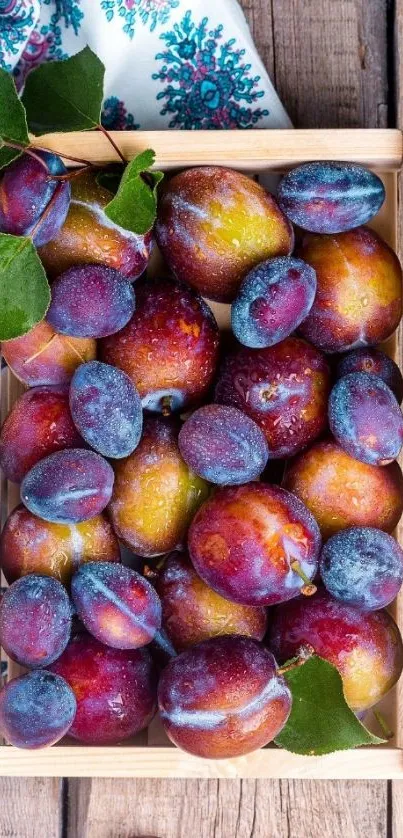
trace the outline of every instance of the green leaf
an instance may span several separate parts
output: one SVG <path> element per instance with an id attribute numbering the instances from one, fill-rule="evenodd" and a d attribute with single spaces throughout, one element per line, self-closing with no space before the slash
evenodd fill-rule
<path id="1" fill-rule="evenodd" d="M 18 143 L 19 145 L 28 146 L 30 141 L 28 134 L 28 129 L 25 110 L 19 97 L 12 76 L 0 67 L 0 169 L 7 165 L 20 156 L 21 151 L 7 147 L 3 143 L 8 142 Z"/>
<path id="2" fill-rule="evenodd" d="M 122 176 L 123 166 L 118 164 L 102 170 L 96 175 L 96 180 L 99 186 L 100 186 L 115 194 L 118 190 Z"/>
<path id="3" fill-rule="evenodd" d="M 49 132 L 84 130 L 93 129 L 100 124 L 105 66 L 88 46 L 67 60 L 47 62 L 39 66 L 28 75 L 22 99 L 27 115 L 30 130 L 39 135 Z"/>
<path id="4" fill-rule="evenodd" d="M 350 749 L 362 745 L 374 745 L 381 744 L 385 741 L 371 734 L 360 722 L 345 701 L 341 677 L 337 669 L 328 662 L 317 656 L 313 656 L 301 665 L 291 669 L 284 674 L 292 693 L 293 703 L 290 716 L 284 728 L 275 740 L 276 744 L 293 753 L 308 755 L 322 755 L 336 751 Z"/>
<path id="5" fill-rule="evenodd" d="M 44 318 L 50 303 L 50 289 L 44 269 L 31 239 L 27 237 L 11 235 L 0 233 L 0 340 L 8 340 L 23 335 Z"/>
<path id="6" fill-rule="evenodd" d="M 157 200 L 157 188 L 163 177 L 163 173 L 158 171 L 150 171 L 155 161 L 155 153 L 151 150 L 146 150 L 133 159 L 125 168 L 118 190 L 115 196 L 105 208 L 106 215 L 116 224 L 138 235 L 143 235 L 151 229 L 156 218 Z"/>

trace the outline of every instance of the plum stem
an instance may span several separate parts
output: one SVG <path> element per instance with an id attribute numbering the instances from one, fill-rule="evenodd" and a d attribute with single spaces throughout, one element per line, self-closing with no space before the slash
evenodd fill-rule
<path id="1" fill-rule="evenodd" d="M 95 167 L 95 164 L 90 161 L 86 159 L 81 158 L 69 155 L 64 152 L 57 152 L 47 148 L 35 145 L 35 147 L 37 150 L 52 154 L 55 154 L 67 160 L 74 162 L 80 163 L 86 166 L 91 167 Z"/>
<path id="2" fill-rule="evenodd" d="M 153 583 L 159 576 L 158 569 L 151 568 L 148 564 L 143 567 L 143 576 L 148 580 Z"/>
<path id="3" fill-rule="evenodd" d="M 49 169 L 47 163 L 36 152 L 39 151 L 60 156 L 67 160 L 79 163 L 92 168 L 96 165 L 92 163 L 89 160 L 69 155 L 63 152 L 58 155 L 58 152 L 52 150 L 45 147 L 35 145 L 36 151 L 34 151 L 32 145 L 28 146 L 10 141 L 4 141 L 3 144 L 8 147 L 13 148 L 27 154 L 39 162 L 49 175 Z M 51 175 L 53 177 L 59 177 Z"/>
<path id="4" fill-rule="evenodd" d="M 373 709 L 373 713 L 386 739 L 389 740 L 394 737 L 394 733 L 389 726 L 383 714 L 378 710 Z"/>
<path id="5" fill-rule="evenodd" d="M 302 580 L 305 583 L 301 589 L 301 593 L 306 596 L 311 596 L 315 594 L 317 590 L 317 588 L 305 573 L 302 568 L 299 561 L 295 560 L 291 562 L 291 568 Z"/>
<path id="6" fill-rule="evenodd" d="M 298 650 L 297 656 L 291 660 L 283 666 L 278 669 L 278 673 L 282 675 L 297 668 L 301 666 L 310 658 L 315 654 L 315 650 L 311 645 L 307 644 L 303 644 Z"/>
<path id="7" fill-rule="evenodd" d="M 161 401 L 161 411 L 163 416 L 166 417 L 170 416 L 172 412 L 172 401 L 173 401 L 171 396 L 164 396 Z"/>
<path id="8" fill-rule="evenodd" d="M 69 181 L 94 168 L 94 164 L 90 164 L 74 169 L 63 174 L 57 175 L 51 175 L 52 179 L 63 182 Z"/>
<path id="9" fill-rule="evenodd" d="M 112 137 L 102 124 L 100 123 L 98 126 L 99 130 L 103 133 L 120 158 L 123 163 L 126 164 L 126 160 L 121 151 L 115 142 Z"/>
<path id="10" fill-rule="evenodd" d="M 160 575 L 160 571 L 161 571 L 164 565 L 166 560 L 166 556 L 162 556 L 157 562 L 154 567 L 150 567 L 150 565 L 145 564 L 142 573 L 148 580 L 152 582 L 158 579 Z"/>
<path id="11" fill-rule="evenodd" d="M 44 160 L 37 154 L 32 150 L 30 146 L 25 146 L 21 144 L 15 142 L 9 141 L 3 141 L 4 146 L 14 149 L 26 154 L 36 160 L 48 174 L 50 174 L 48 166 L 45 160 Z"/>

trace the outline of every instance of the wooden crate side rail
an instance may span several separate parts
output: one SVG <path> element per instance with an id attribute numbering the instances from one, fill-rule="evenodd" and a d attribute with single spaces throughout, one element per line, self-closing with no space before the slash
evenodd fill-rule
<path id="1" fill-rule="evenodd" d="M 396 129 L 370 129 L 272 130 L 263 129 L 251 131 L 200 131 L 110 132 L 127 160 L 149 147 L 155 150 L 156 156 L 155 166 L 166 170 L 188 166 L 216 164 L 251 171 L 278 170 L 290 167 L 309 160 L 332 160 L 352 161 L 383 170 L 399 170 L 402 164 L 403 154 L 402 133 Z M 32 139 L 34 145 L 49 148 L 63 156 L 63 153 L 83 158 L 97 164 L 106 164 L 119 160 L 111 145 L 102 133 L 94 131 L 87 132 L 55 133 Z"/>

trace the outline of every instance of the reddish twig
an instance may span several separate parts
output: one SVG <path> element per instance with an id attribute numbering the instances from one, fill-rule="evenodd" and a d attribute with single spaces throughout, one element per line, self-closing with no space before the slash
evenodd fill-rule
<path id="1" fill-rule="evenodd" d="M 105 136 L 120 158 L 125 165 L 127 161 L 125 159 L 121 151 L 117 145 L 114 141 L 112 137 L 102 124 L 99 124 L 98 128 Z"/>
<path id="2" fill-rule="evenodd" d="M 32 157 L 44 168 L 47 173 L 49 173 L 49 169 L 46 162 L 37 154 L 33 151 L 30 146 L 25 146 L 21 144 L 9 141 L 4 141 L 4 146 L 20 151 Z"/>

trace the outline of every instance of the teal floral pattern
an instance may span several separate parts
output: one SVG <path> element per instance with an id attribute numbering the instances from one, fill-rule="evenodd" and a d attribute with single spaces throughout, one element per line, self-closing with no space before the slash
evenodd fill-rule
<path id="1" fill-rule="evenodd" d="M 77 36 L 84 15 L 82 10 L 80 8 L 80 0 L 41 0 L 46 5 L 54 5 L 55 9 L 51 19 L 51 24 L 55 26 L 62 21 L 66 28 L 72 27 L 72 28 Z"/>
<path id="2" fill-rule="evenodd" d="M 12 69 L 11 58 L 20 54 L 22 45 L 26 42 L 30 32 L 35 22 L 34 17 L 35 9 L 32 3 L 25 0 L 0 0 L 0 66 L 9 71 Z"/>
<path id="3" fill-rule="evenodd" d="M 105 128 L 109 130 L 136 130 L 141 127 L 135 123 L 133 114 L 127 112 L 124 103 L 115 96 L 110 96 L 104 102 L 102 114 L 102 123 Z"/>
<path id="4" fill-rule="evenodd" d="M 159 24 L 164 24 L 168 22 L 172 9 L 179 7 L 179 0 L 101 0 L 101 7 L 104 11 L 108 21 L 112 21 L 116 17 L 121 19 L 123 23 L 123 31 L 131 40 L 134 36 L 136 23 L 139 19 L 143 25 L 148 25 L 152 32 Z"/>
<path id="5" fill-rule="evenodd" d="M 29 71 L 45 61 L 54 60 L 61 60 L 69 57 L 63 48 L 62 41 L 63 28 L 71 28 L 77 36 L 84 14 L 75 0 L 42 0 L 44 6 L 54 8 L 48 24 L 39 22 L 32 32 L 24 48 L 19 62 L 14 71 L 17 87 L 21 88 Z"/>
<path id="6" fill-rule="evenodd" d="M 157 99 L 163 102 L 161 115 L 173 115 L 169 123 L 169 128 L 197 129 L 229 128 L 249 128 L 257 124 L 261 119 L 269 114 L 269 110 L 254 106 L 257 101 L 264 96 L 264 91 L 259 89 L 260 76 L 251 74 L 251 64 L 244 61 L 245 49 L 236 49 L 236 38 L 223 41 L 224 31 L 222 24 L 210 29 L 208 18 L 204 17 L 199 24 L 194 23 L 189 9 L 180 24 L 176 24 L 172 30 L 162 34 L 161 39 L 165 44 L 166 49 L 155 56 L 157 60 L 163 62 L 159 72 L 153 74 L 153 79 L 164 84 L 164 89 L 157 94 Z"/>

